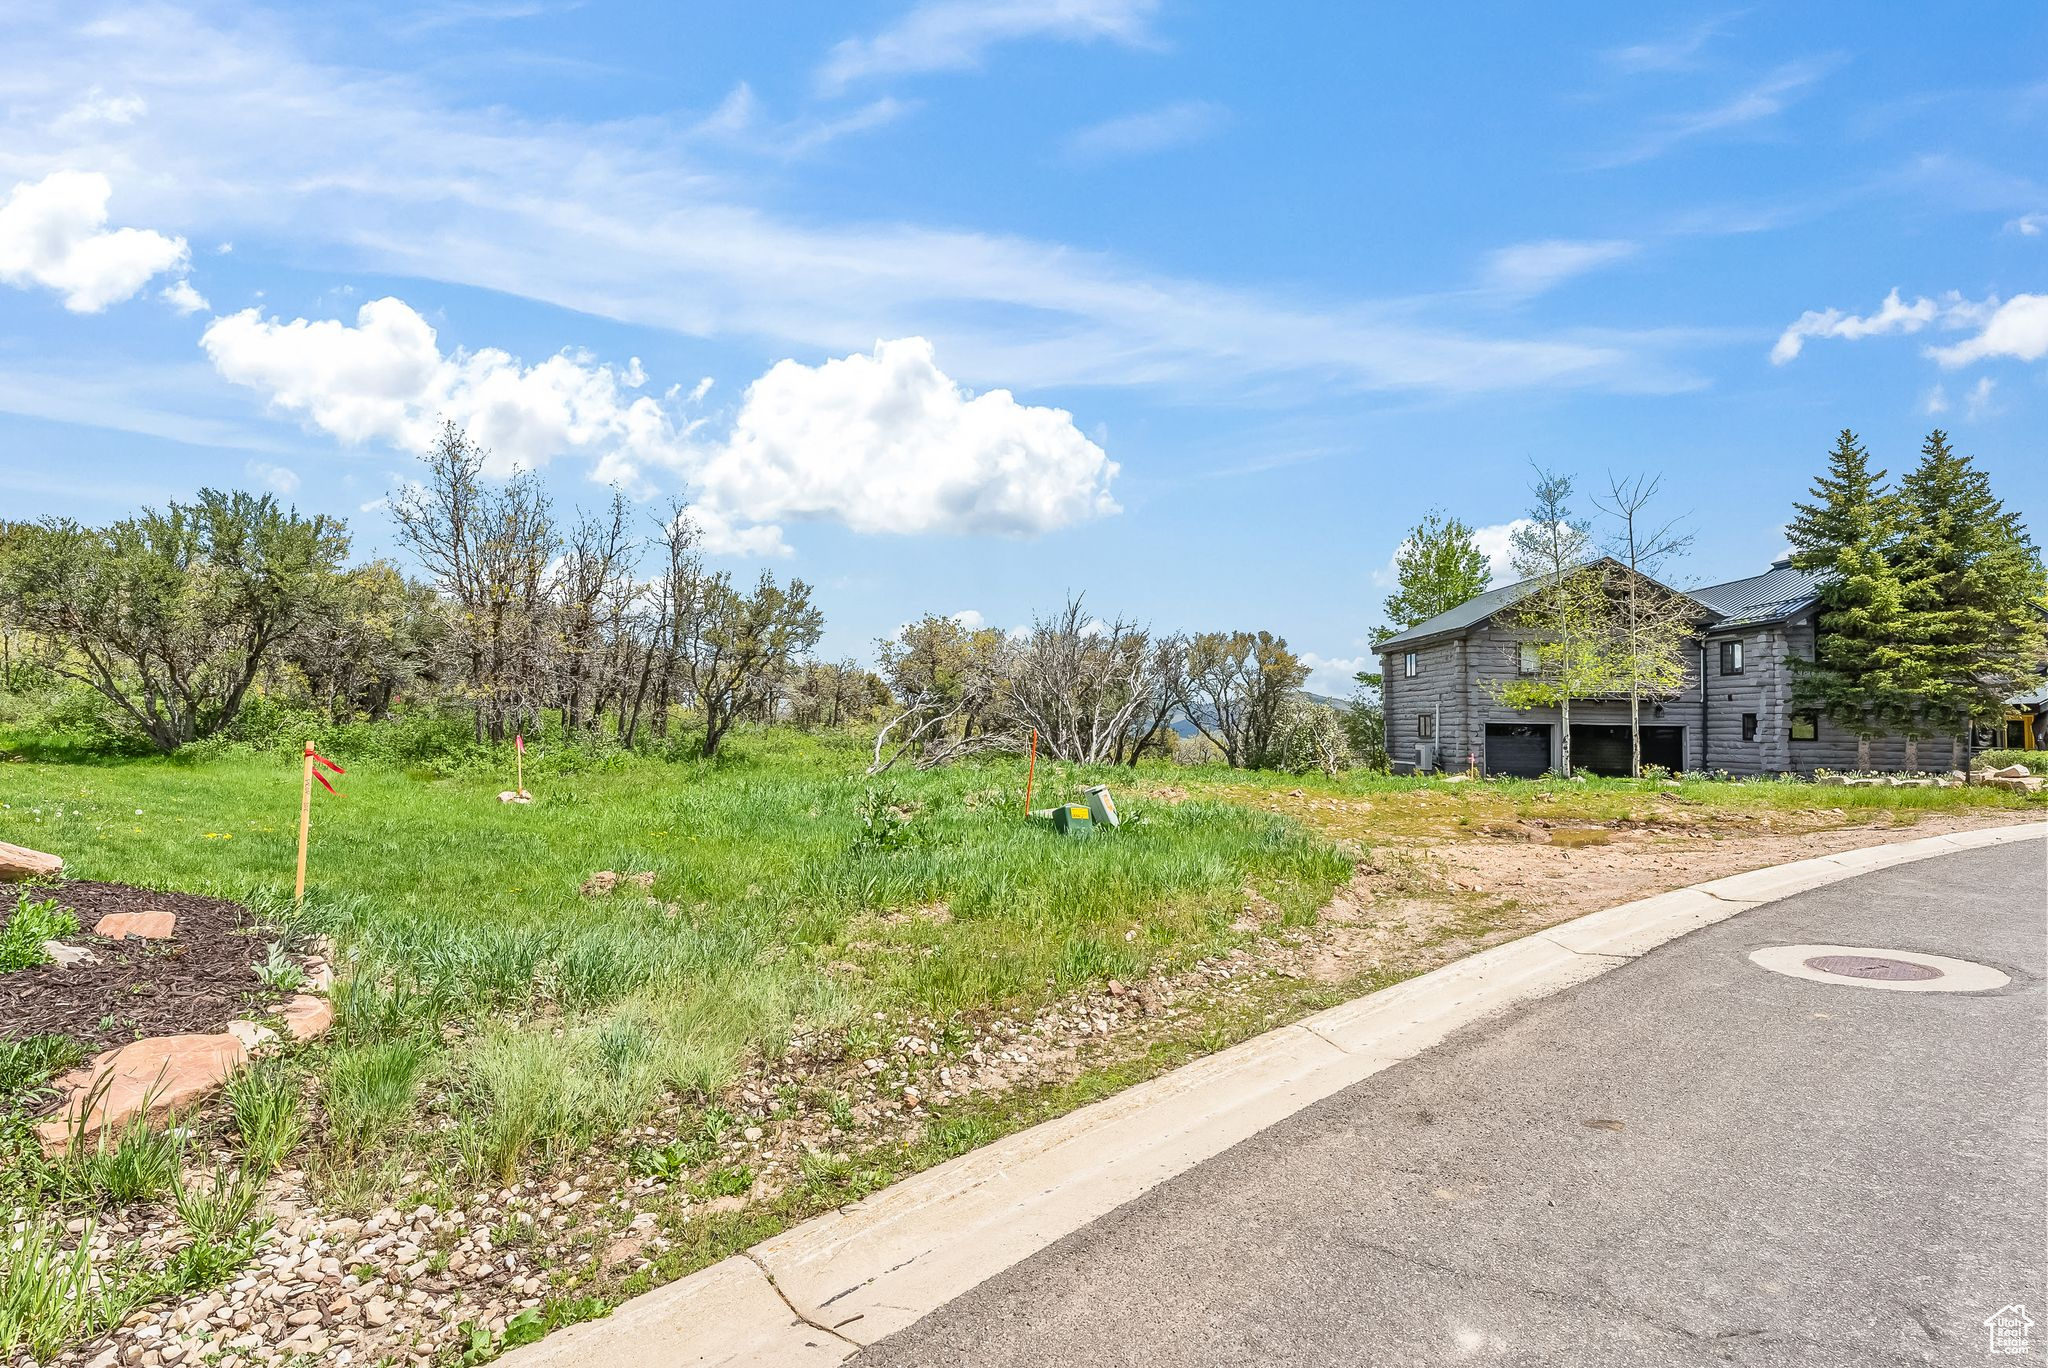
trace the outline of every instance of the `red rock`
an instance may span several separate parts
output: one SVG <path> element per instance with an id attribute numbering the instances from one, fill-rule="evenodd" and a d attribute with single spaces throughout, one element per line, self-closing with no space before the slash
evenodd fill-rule
<path id="1" fill-rule="evenodd" d="M 33 878 L 54 877 L 62 872 L 64 865 L 62 858 L 0 841 L 0 882 L 18 882 Z"/>
<path id="2" fill-rule="evenodd" d="M 333 1008 L 325 998 L 300 993 L 277 1010 L 282 1014 L 286 1026 L 295 1040 L 303 1041 L 323 1034 L 330 1027 L 333 1017 Z"/>
<path id="3" fill-rule="evenodd" d="M 132 937 L 142 939 L 167 939 L 172 935 L 175 925 L 175 915 L 169 911 L 153 910 L 137 913 L 112 913 L 102 917 L 94 927 L 93 934 L 110 939 L 119 940 Z"/>
<path id="4" fill-rule="evenodd" d="M 56 1156 L 67 1147 L 89 1098 L 92 1110 L 83 1117 L 83 1134 L 89 1140 L 107 1130 L 118 1130 L 137 1115 L 157 1116 L 183 1109 L 213 1093 L 234 1070 L 246 1063 L 247 1051 L 234 1034 L 193 1034 L 144 1039 L 98 1055 L 89 1065 L 58 1080 L 58 1086 L 69 1091 L 65 1103 L 55 1114 L 35 1127 L 45 1153 Z"/>

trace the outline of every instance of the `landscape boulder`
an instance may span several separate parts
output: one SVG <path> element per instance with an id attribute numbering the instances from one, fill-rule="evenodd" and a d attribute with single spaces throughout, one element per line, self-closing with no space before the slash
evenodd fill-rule
<path id="1" fill-rule="evenodd" d="M 285 1026 L 295 1040 L 304 1041 L 322 1034 L 330 1027 L 333 1017 L 332 1004 L 324 998 L 302 993 L 296 996 L 277 1010 L 283 1017 Z"/>
<path id="2" fill-rule="evenodd" d="M 141 912 L 127 912 L 111 913 L 100 918 L 93 928 L 93 934 L 109 939 L 118 940 L 129 938 L 146 939 L 168 939 L 174 932 L 175 914 L 164 910 L 150 910 Z"/>
<path id="3" fill-rule="evenodd" d="M 2010 779 L 2030 777 L 2031 772 L 2024 764 L 2015 764 L 1991 771 L 1988 777 L 1994 779 Z"/>
<path id="4" fill-rule="evenodd" d="M 247 1062 L 247 1048 L 235 1035 L 224 1032 L 147 1038 L 102 1053 L 89 1064 L 58 1079 L 56 1086 L 67 1095 L 59 1109 L 35 1128 L 44 1153 L 55 1156 L 65 1150 L 77 1130 L 87 1142 L 105 1133 L 116 1132 L 138 1116 L 160 1116 L 192 1106 L 219 1088 L 228 1076 Z"/>
<path id="5" fill-rule="evenodd" d="M 50 878 L 59 875 L 64 867 L 63 858 L 0 841 L 0 882 L 18 882 L 36 878 Z"/>

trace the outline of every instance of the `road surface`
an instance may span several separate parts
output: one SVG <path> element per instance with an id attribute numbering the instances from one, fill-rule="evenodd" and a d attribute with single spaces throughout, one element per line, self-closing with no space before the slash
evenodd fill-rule
<path id="1" fill-rule="evenodd" d="M 2043 842 L 2030 840 L 1895 867 L 1767 905 L 1681 939 L 1597 979 L 1484 1024 L 1299 1114 L 1106 1216 L 852 1359 L 859 1368 L 1241 1365 L 1764 1365 L 2019 1364 L 2048 1360 L 2048 1108 L 2043 984 L 2048 894 Z M 2011 976 L 2008 986 L 1983 993 L 1892 991 L 1791 977 L 1757 966 L 1750 951 L 1786 944 L 1897 948 L 1986 964 Z M 2034 1322 L 2023 1354 L 1990 1356 L 1987 1318 L 2018 1304 Z"/>

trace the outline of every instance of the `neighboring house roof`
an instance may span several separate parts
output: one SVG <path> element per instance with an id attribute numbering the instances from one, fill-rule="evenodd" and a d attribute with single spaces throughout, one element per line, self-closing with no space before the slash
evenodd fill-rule
<path id="1" fill-rule="evenodd" d="M 1811 604 L 1817 593 L 1817 580 L 1781 561 L 1762 575 L 1682 592 L 1702 604 L 1715 615 L 1710 630 L 1773 621 L 1789 616 Z M 1403 649 L 1434 638 L 1458 635 L 1488 620 L 1532 591 L 1542 580 L 1532 579 L 1490 590 L 1384 640 L 1375 649 L 1382 654 Z"/>

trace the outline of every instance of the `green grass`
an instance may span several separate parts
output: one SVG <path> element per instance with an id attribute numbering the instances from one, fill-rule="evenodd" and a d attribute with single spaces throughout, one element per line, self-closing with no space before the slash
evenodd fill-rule
<path id="1" fill-rule="evenodd" d="M 0 974 L 48 963 L 50 958 L 43 949 L 45 941 L 61 939 L 77 932 L 79 925 L 75 915 L 52 901 L 35 899 L 29 891 L 18 893 L 17 908 L 0 929 Z"/>
<path id="2" fill-rule="evenodd" d="M 355 728 L 317 742 L 349 767 L 340 798 L 316 791 L 309 899 L 301 912 L 290 905 L 298 767 L 276 753 L 210 745 L 171 759 L 33 760 L 0 766 L 5 837 L 65 855 L 71 874 L 243 897 L 293 937 L 325 931 L 337 941 L 336 1031 L 291 1066 L 314 1074 L 315 1113 L 281 1112 L 297 1074 L 242 1085 L 232 1099 L 246 1157 L 273 1166 L 310 1134 L 326 1173 L 420 1167 L 499 1182 L 618 1132 L 674 1096 L 708 1104 L 753 1052 L 777 1052 L 794 1033 L 838 1033 L 860 1051 L 884 1021 L 928 1017 L 946 1024 L 1039 1004 L 1087 984 L 1175 969 L 1243 943 L 1237 923 L 1251 894 L 1273 903 L 1283 924 L 1305 924 L 1371 844 L 1506 817 L 1605 822 L 1846 811 L 1894 819 L 1965 806 L 2025 807 L 2016 795 L 1979 790 L 1817 789 L 1806 784 L 1683 782 L 1669 799 L 1650 783 L 1533 781 L 1458 785 L 1356 773 L 1333 779 L 1152 766 L 1136 771 L 1041 764 L 1034 803 L 1044 805 L 1099 780 L 1115 787 L 1127 826 L 1072 842 L 1023 817 L 1023 765 L 1005 758 L 867 780 L 859 737 L 758 730 L 735 734 L 716 763 L 536 749 L 528 773 L 531 807 L 496 802 L 510 778 L 462 757 L 441 768 L 350 754 Z M 653 885 L 586 899 L 578 887 L 596 869 L 654 873 Z"/>
<path id="3" fill-rule="evenodd" d="M 1007 761 L 867 781 L 858 739 L 775 731 L 736 735 L 720 762 L 618 761 L 529 772 L 533 806 L 499 805 L 502 776 L 352 763 L 340 799 L 316 792 L 309 904 L 290 932 L 329 931 L 339 944 L 336 1034 L 315 1055 L 327 1147 L 347 1162 L 381 1147 L 442 1145 L 481 1178 L 569 1151 L 646 1113 L 665 1092 L 709 1098 L 753 1050 L 776 1049 L 792 1030 L 831 1031 L 876 1012 L 941 1017 L 1031 1005 L 1086 983 L 1184 964 L 1231 946 L 1248 886 L 1300 917 L 1350 875 L 1349 859 L 1295 821 L 1224 801 L 1123 804 L 1134 825 L 1083 843 L 1022 819 L 1022 767 Z M 244 897 L 287 915 L 298 785 L 296 768 L 269 755 L 230 751 L 209 759 L 131 759 L 88 765 L 33 761 L 0 767 L 9 838 L 64 854 L 72 874 Z M 1096 779 L 1128 787 L 1128 771 L 1040 767 L 1038 803 Z M 596 869 L 655 872 L 654 888 L 585 899 L 578 887 Z M 405 1122 L 435 1104 L 457 1121 L 443 1137 Z"/>

